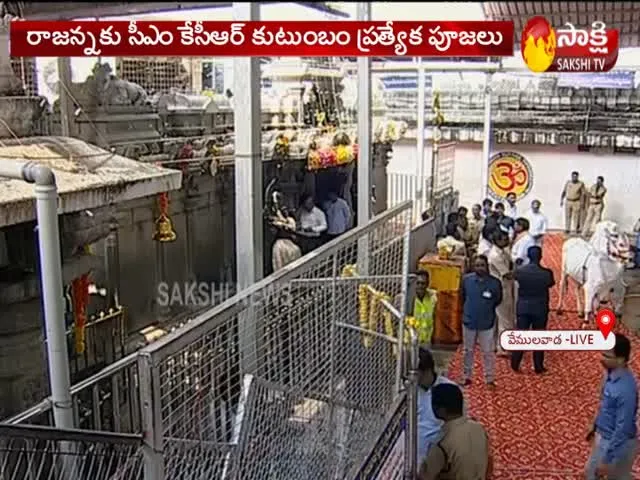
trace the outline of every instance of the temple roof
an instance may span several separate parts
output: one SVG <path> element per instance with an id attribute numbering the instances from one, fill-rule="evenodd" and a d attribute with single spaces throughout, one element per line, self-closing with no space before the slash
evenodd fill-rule
<path id="1" fill-rule="evenodd" d="M 100 148 L 75 139 L 63 137 L 31 137 L 13 141 L 3 140 L 0 144 L 0 161 L 31 161 L 51 167 L 55 174 L 60 200 L 59 213 L 63 214 L 110 205 L 181 188 L 182 172 L 136 161 L 106 151 Z M 34 185 L 18 180 L 13 180 L 0 177 L 0 228 L 36 219 Z"/>

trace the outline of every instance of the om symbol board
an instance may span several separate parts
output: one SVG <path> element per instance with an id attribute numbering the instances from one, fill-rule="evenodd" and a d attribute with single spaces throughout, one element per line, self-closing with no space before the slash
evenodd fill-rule
<path id="1" fill-rule="evenodd" d="M 497 199 L 504 199 L 508 193 L 515 193 L 518 201 L 531 190 L 532 184 L 532 171 L 531 166 L 527 160 L 520 154 L 513 152 L 500 152 L 493 155 L 490 160 L 489 165 L 488 185 L 490 194 Z"/>

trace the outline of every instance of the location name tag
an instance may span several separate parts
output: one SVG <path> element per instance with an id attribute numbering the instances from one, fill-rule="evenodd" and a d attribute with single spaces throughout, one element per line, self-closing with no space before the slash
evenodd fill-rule
<path id="1" fill-rule="evenodd" d="M 492 297 L 492 295 L 490 291 L 484 291 L 482 295 L 484 298 L 491 299 Z"/>
<path id="2" fill-rule="evenodd" d="M 599 330 L 578 330 L 574 331 L 566 330 L 507 330 L 500 335 L 500 344 L 504 350 L 511 351 L 542 351 L 546 350 L 563 351 L 604 351 L 613 349 L 615 345 L 615 335 L 610 335 L 606 338 Z"/>

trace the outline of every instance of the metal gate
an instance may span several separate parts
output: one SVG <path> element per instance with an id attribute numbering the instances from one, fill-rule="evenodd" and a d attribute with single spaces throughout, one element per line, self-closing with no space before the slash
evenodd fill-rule
<path id="1" fill-rule="evenodd" d="M 143 456 L 142 437 L 138 435 L 76 430 L 61 430 L 50 427 L 0 424 L 0 479 L 49 480 L 141 480 L 143 475 Z"/>
<path id="2" fill-rule="evenodd" d="M 292 478 L 347 478 L 355 476 L 382 432 L 401 392 L 402 352 L 396 340 L 404 337 L 402 314 L 391 315 L 385 307 L 395 301 L 403 310 L 408 275 L 408 248 L 411 219 L 410 201 L 386 212 L 255 285 L 191 322 L 186 327 L 143 349 L 138 356 L 142 412 L 149 464 L 155 467 L 151 478 L 207 479 L 212 478 L 263 478 L 288 480 Z"/>
<path id="3" fill-rule="evenodd" d="M 353 230 L 188 323 L 179 330 L 73 387 L 74 401 L 87 392 L 93 400 L 90 428 L 101 429 L 108 425 L 100 420 L 106 408 L 115 421 L 106 423 L 116 431 L 144 432 L 144 478 L 149 480 L 226 478 L 230 479 L 353 478 L 371 470 L 373 457 L 388 456 L 389 442 L 383 442 L 391 428 L 411 426 L 411 411 L 415 412 L 414 388 L 402 388 L 405 350 L 397 340 L 407 338 L 403 322 L 409 263 L 409 233 L 412 223 L 411 202 L 406 202 L 374 218 L 368 225 Z M 8 421 L 14 424 L 48 420 L 51 404 L 49 399 Z M 415 458 L 410 443 L 416 432 L 406 432 L 409 448 L 402 451 L 407 459 Z M 400 425 L 392 415 L 406 396 Z M 102 402 L 100 392 L 109 385 L 110 401 Z M 58 432 L 58 439 L 64 442 L 67 432 Z M 141 479 L 142 472 L 138 470 L 131 478 Z M 140 458 L 136 452 L 131 461 Z"/>

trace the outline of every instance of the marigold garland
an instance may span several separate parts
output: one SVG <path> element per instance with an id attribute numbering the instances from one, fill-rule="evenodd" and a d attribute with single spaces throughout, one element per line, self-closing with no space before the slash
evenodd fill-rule
<path id="1" fill-rule="evenodd" d="M 387 308 L 379 309 L 380 305 L 384 301 L 391 303 L 392 299 L 387 293 L 376 290 L 368 284 L 363 283 L 358 286 L 358 309 L 359 325 L 361 329 L 374 332 L 378 331 L 379 326 L 383 327 L 385 335 L 395 339 L 396 334 L 392 314 Z M 343 267 L 341 274 L 342 278 L 352 278 L 358 276 L 356 266 L 351 264 Z M 417 331 L 419 325 L 417 319 L 412 316 L 405 316 L 405 325 Z M 363 345 L 368 348 L 372 346 L 373 340 L 372 335 L 363 332 Z M 411 339 L 410 332 L 405 330 L 404 335 L 404 341 L 405 345 L 410 344 Z M 398 347 L 395 343 L 392 347 L 393 356 L 397 356 L 398 352 Z"/>
<path id="2" fill-rule="evenodd" d="M 365 330 L 369 328 L 369 316 L 368 287 L 365 283 L 358 286 L 359 317 L 359 327 Z M 366 334 L 362 336 L 365 347 L 370 347 L 372 342 L 371 336 Z"/>
<path id="3" fill-rule="evenodd" d="M 395 338 L 395 331 L 391 312 L 387 308 L 379 309 L 383 301 L 391 303 L 391 296 L 383 292 L 376 290 L 368 284 L 363 283 L 358 286 L 358 309 L 359 325 L 362 330 L 374 332 L 378 331 L 379 326 L 383 327 L 385 335 Z M 356 265 L 346 265 L 342 270 L 342 277 L 347 277 L 352 278 L 357 276 Z M 363 345 L 368 348 L 372 346 L 373 340 L 372 335 L 363 332 Z M 393 355 L 397 355 L 397 345 L 394 344 L 392 348 Z"/>

